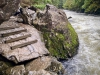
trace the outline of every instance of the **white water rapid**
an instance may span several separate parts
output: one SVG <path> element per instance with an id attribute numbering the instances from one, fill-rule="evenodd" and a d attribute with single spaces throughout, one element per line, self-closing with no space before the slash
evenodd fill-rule
<path id="1" fill-rule="evenodd" d="M 79 38 L 79 43 L 80 43 L 79 45 L 78 54 L 71 59 L 70 59 L 66 62 L 67 61 L 63 62 L 63 63 L 66 69 L 66 71 L 65 75 L 100 75 L 100 16 L 90 15 L 86 15 L 81 13 L 71 12 L 73 11 L 64 10 L 68 18 L 70 16 L 73 18 L 69 19 L 69 20 L 73 27 L 77 33 Z"/>

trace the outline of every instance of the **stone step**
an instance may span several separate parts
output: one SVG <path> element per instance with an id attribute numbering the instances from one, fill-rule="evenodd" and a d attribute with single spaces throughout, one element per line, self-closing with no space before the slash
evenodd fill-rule
<path id="1" fill-rule="evenodd" d="M 12 26 L 6 27 L 1 27 L 0 25 L 0 31 L 5 30 L 14 29 L 15 28 L 19 28 L 19 26 L 14 26 L 10 27 Z"/>
<path id="2" fill-rule="evenodd" d="M 10 47 L 12 51 L 13 50 L 17 48 L 20 48 L 28 45 L 33 44 L 37 42 L 37 40 L 31 40 L 33 41 L 28 41 L 21 44 L 18 44 Z"/>
<path id="3" fill-rule="evenodd" d="M 5 37 L 11 35 L 17 34 L 22 32 L 26 32 L 27 30 L 28 29 L 21 28 L 17 28 L 15 29 L 7 30 L 0 32 L 1 36 L 1 37 Z"/>
<path id="4" fill-rule="evenodd" d="M 17 37 L 13 37 L 9 39 L 7 39 L 3 42 L 5 43 L 9 43 L 14 42 L 20 40 L 28 38 L 26 37 L 31 37 L 31 34 L 26 34 L 28 33 L 25 34 Z"/>

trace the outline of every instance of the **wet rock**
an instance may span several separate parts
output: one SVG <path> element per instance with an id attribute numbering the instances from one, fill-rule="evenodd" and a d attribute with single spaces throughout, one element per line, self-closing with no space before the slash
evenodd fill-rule
<path id="1" fill-rule="evenodd" d="M 11 15 L 15 13 L 17 11 L 19 3 L 20 3 L 20 0 L 0 0 L 0 23 L 2 23 L 4 21 L 9 19 Z"/>
<path id="2" fill-rule="evenodd" d="M 62 72 L 63 68 L 62 64 L 56 60 L 57 59 L 49 56 L 45 56 L 47 57 L 41 57 L 37 59 L 34 60 L 26 65 L 26 70 L 29 71 L 41 71 L 43 69 L 47 71 L 57 73 Z"/>
<path id="3" fill-rule="evenodd" d="M 71 19 L 73 17 L 69 16 L 68 19 Z"/>
<path id="4" fill-rule="evenodd" d="M 51 60 L 51 64 L 45 69 L 48 71 L 58 73 L 58 74 L 61 73 L 63 74 L 64 73 L 64 69 L 61 63 L 62 62 L 59 62 L 56 58 L 52 57 Z"/>
<path id="5" fill-rule="evenodd" d="M 68 20 L 65 13 L 63 13 L 65 12 L 61 10 L 56 8 L 55 6 L 48 4 L 47 3 L 46 8 L 44 11 L 39 11 L 38 10 L 37 15 L 35 20 L 33 20 L 33 24 L 36 28 L 42 32 L 44 38 L 45 44 L 48 50 L 50 51 L 51 55 L 52 55 L 58 58 L 59 59 L 67 59 L 72 57 L 77 53 L 78 43 L 78 37 L 75 31 L 71 25 L 68 21 Z"/>
<path id="6" fill-rule="evenodd" d="M 27 75 L 57 75 L 57 73 L 49 72 L 44 70 L 40 70 L 38 71 L 29 71 Z"/>
<path id="7" fill-rule="evenodd" d="M 24 65 L 20 65 L 18 66 L 17 66 L 10 68 L 6 70 L 6 75 L 25 75 L 25 71 L 26 73 Z"/>

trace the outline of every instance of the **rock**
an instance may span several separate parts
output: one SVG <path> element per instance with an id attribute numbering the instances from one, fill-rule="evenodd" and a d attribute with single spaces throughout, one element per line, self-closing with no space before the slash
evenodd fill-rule
<path id="1" fill-rule="evenodd" d="M 8 68 L 6 71 L 6 75 L 25 75 L 25 71 L 26 73 L 24 65 L 18 65 L 20 66 L 11 67 L 13 68 Z"/>
<path id="2" fill-rule="evenodd" d="M 6 70 L 14 65 L 15 64 L 11 62 L 7 60 L 7 59 L 0 55 L 0 75 L 6 75 L 5 72 Z"/>
<path id="3" fill-rule="evenodd" d="M 11 15 L 15 13 L 17 11 L 20 1 L 21 0 L 0 0 L 0 23 L 2 23 L 4 21 L 9 19 Z"/>
<path id="4" fill-rule="evenodd" d="M 49 56 L 44 56 L 46 57 L 41 57 L 37 59 L 36 59 L 31 62 L 27 64 L 26 65 L 26 69 L 28 72 L 31 71 L 41 71 L 43 69 L 47 71 L 57 73 L 62 72 L 63 68 L 62 64 L 56 60 L 57 59 Z"/>
<path id="5" fill-rule="evenodd" d="M 56 74 L 62 73 L 62 75 L 63 75 L 64 71 L 64 69 L 61 63 L 62 62 L 59 62 L 56 58 L 52 57 L 51 60 L 51 65 L 48 66 L 45 70 L 52 72 L 58 73 Z"/>
<path id="6" fill-rule="evenodd" d="M 67 59 L 72 57 L 77 53 L 77 49 L 79 44 L 78 42 L 78 38 L 77 34 L 71 25 L 68 21 L 68 20 L 65 13 L 63 13 L 65 12 L 61 10 L 56 8 L 55 6 L 48 4 L 47 3 L 46 8 L 44 11 L 39 11 L 38 10 L 37 15 L 35 20 L 33 20 L 33 24 L 36 28 L 42 32 L 44 38 L 45 44 L 48 50 L 50 51 L 51 55 L 52 55 L 58 58 L 59 59 Z"/>
<path id="7" fill-rule="evenodd" d="M 23 7 L 30 7 L 32 4 L 32 0 L 21 0 L 20 5 Z"/>
<path id="8" fill-rule="evenodd" d="M 25 7 L 27 8 L 21 8 L 21 12 L 19 16 L 20 17 L 23 19 L 23 23 L 28 24 L 30 24 L 31 25 L 33 20 L 36 18 L 36 9 L 32 7 L 33 8 L 29 7 L 30 8 Z"/>
<path id="9" fill-rule="evenodd" d="M 5 62 L 1 61 L 0 62 L 0 75 L 1 75 L 5 74 L 5 70 L 9 67 Z"/>
<path id="10" fill-rule="evenodd" d="M 18 12 L 17 11 L 15 15 L 17 15 L 18 19 L 21 18 L 23 19 L 23 22 L 21 23 L 27 24 L 31 24 L 29 25 L 33 24 L 33 22 L 32 24 L 33 20 L 37 19 L 36 18 L 37 13 L 35 13 L 39 10 L 33 6 L 28 6 L 30 7 L 25 7 L 23 8 L 21 7 Z M 19 23 L 19 20 L 18 21 Z"/>
<path id="11" fill-rule="evenodd" d="M 57 75 L 57 73 L 49 72 L 44 70 L 40 70 L 38 71 L 29 71 L 27 75 Z"/>
<path id="12" fill-rule="evenodd" d="M 40 70 L 45 69 L 49 66 L 51 65 L 51 58 L 47 56 L 48 57 L 41 57 L 37 59 L 34 60 L 26 65 L 26 70 L 29 71 L 36 71 Z M 35 65 L 34 66 L 34 64 L 35 64 Z M 32 66 L 32 67 L 31 68 L 31 66 Z"/>
<path id="13" fill-rule="evenodd" d="M 71 19 L 73 17 L 69 16 L 68 19 Z"/>
<path id="14" fill-rule="evenodd" d="M 0 8 L 1 8 L 6 5 L 6 1 L 4 0 L 0 0 Z"/>
<path id="15" fill-rule="evenodd" d="M 35 7 L 33 6 L 31 6 L 27 9 L 30 9 L 36 12 L 39 10 Z"/>
<path id="16" fill-rule="evenodd" d="M 42 25 L 44 22 L 50 31 L 50 29 L 57 29 L 58 30 L 62 27 L 64 27 L 65 29 L 64 25 L 65 27 L 67 22 L 68 24 L 68 21 L 65 13 L 61 10 L 56 8 L 55 6 L 51 5 L 47 5 L 46 9 L 42 12 L 40 11 L 37 12 L 37 16 L 38 20 L 37 18 L 39 24 Z M 34 25 L 34 22 L 33 23 Z M 64 28 L 62 28 L 62 29 L 63 29 Z"/>
<path id="17" fill-rule="evenodd" d="M 21 23 L 17 23 L 13 21 L 10 20 L 10 21 L 3 22 L 0 26 L 1 28 L 4 27 L 2 28 L 8 27 L 8 28 L 13 26 L 14 27 L 15 25 L 15 29 L 10 29 L 3 31 L 5 30 L 0 31 L 0 34 L 4 33 L 2 32 L 6 33 L 11 32 L 8 36 L 8 34 L 6 34 L 6 37 L 4 37 L 0 36 L 0 43 L 1 41 L 0 45 L 0 49 L 1 55 L 8 59 L 8 60 L 12 61 L 16 63 L 18 63 L 30 60 L 41 56 L 48 55 L 49 53 L 49 52 L 46 48 L 44 42 L 42 41 L 42 37 L 40 32 L 35 28 L 33 26 L 27 25 Z M 31 36 L 26 37 L 28 38 L 22 38 L 24 39 L 17 40 L 7 43 L 4 42 L 4 40 L 7 40 L 9 38 L 14 39 L 14 37 L 17 37 L 25 35 L 26 34 L 31 34 Z M 16 30 L 19 32 L 17 33 L 12 32 L 14 31 Z M 17 30 L 21 30 L 20 29 L 24 30 L 23 32 L 21 31 L 20 32 Z M 33 40 L 34 43 L 31 43 Z M 19 46 L 23 45 L 22 46 L 22 47 Z M 10 34 L 13 33 L 15 34 Z M 36 42 L 34 42 L 35 41 L 36 39 Z M 29 43 L 28 45 L 26 44 Z M 25 47 L 24 45 L 25 43 Z M 14 46 L 14 50 L 13 48 Z"/>

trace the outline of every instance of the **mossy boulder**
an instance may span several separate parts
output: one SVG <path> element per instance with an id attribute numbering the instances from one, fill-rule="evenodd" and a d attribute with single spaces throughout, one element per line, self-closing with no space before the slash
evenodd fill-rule
<path id="1" fill-rule="evenodd" d="M 73 56 L 77 53 L 78 43 L 79 45 L 78 41 L 78 37 L 77 34 L 71 25 L 68 21 L 68 20 L 65 13 L 61 10 L 56 8 L 55 6 L 47 4 L 46 7 L 46 9 L 42 12 L 38 12 L 37 15 L 37 19 L 33 21 L 34 26 L 40 30 L 42 32 L 45 44 L 48 50 L 50 51 L 51 55 L 52 55 L 58 58 L 59 59 L 65 59 L 69 58 Z"/>
<path id="2" fill-rule="evenodd" d="M 76 33 L 70 23 L 69 22 L 67 26 L 66 24 L 66 28 L 68 28 L 68 32 L 67 33 L 63 33 L 55 31 L 48 32 L 45 30 L 44 29 L 43 35 L 45 43 L 46 46 L 49 51 L 50 51 L 51 55 L 52 55 L 58 58 L 59 59 L 60 58 L 61 59 L 65 59 L 69 58 L 73 56 L 77 53 L 78 43 L 78 38 Z"/>

